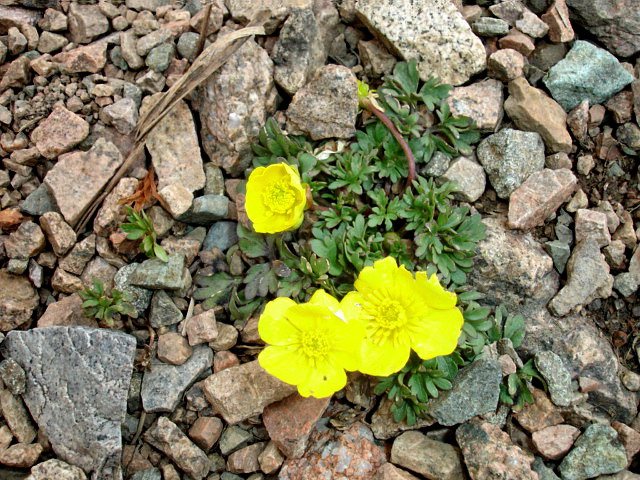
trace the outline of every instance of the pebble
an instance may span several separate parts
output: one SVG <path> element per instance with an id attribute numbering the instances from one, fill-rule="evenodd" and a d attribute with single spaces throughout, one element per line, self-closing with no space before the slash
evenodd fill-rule
<path id="1" fill-rule="evenodd" d="M 519 52 L 509 48 L 499 50 L 491 54 L 487 62 L 487 68 L 489 76 L 497 79 L 503 82 L 508 82 L 524 75 L 524 69 L 526 61 L 523 55 Z"/>
<path id="2" fill-rule="evenodd" d="M 560 425 L 550 426 L 537 431 L 532 434 L 532 441 L 539 453 L 544 457 L 550 460 L 560 460 L 571 448 L 575 440 L 580 434 L 580 430 L 571 425 L 562 424 Z"/>
<path id="3" fill-rule="evenodd" d="M 208 417 L 204 416 L 198 418 L 194 423 L 189 430 L 189 437 L 205 452 L 209 451 L 218 440 L 219 439 L 223 429 L 223 423 L 218 417 Z"/>
<path id="4" fill-rule="evenodd" d="M 174 365 L 181 365 L 189 359 L 192 353 L 192 349 L 189 345 L 185 337 L 177 333 L 167 333 L 158 337 L 157 355 L 159 360 Z"/>
<path id="5" fill-rule="evenodd" d="M 478 128 L 482 131 L 495 131 L 502 120 L 504 112 L 503 109 L 503 86 L 500 81 L 493 79 L 487 79 L 464 87 L 457 87 L 452 90 L 450 95 L 447 100 L 452 113 L 458 116 L 462 115 L 467 116 L 474 120 Z"/>
<path id="6" fill-rule="evenodd" d="M 189 343 L 189 345 L 193 346 L 205 343 L 214 342 L 218 337 L 218 330 L 214 310 L 208 310 L 200 314 L 193 316 L 187 323 L 186 331 Z"/>
<path id="7" fill-rule="evenodd" d="M 263 451 L 266 444 L 265 442 L 259 442 L 243 448 L 231 454 L 227 460 L 227 468 L 229 472 L 236 473 L 246 474 L 258 471 L 261 468 L 258 460 L 259 455 Z"/>
<path id="8" fill-rule="evenodd" d="M 607 217 L 604 213 L 594 210 L 582 208 L 577 210 L 575 216 L 575 225 L 574 229 L 576 243 L 586 238 L 594 239 L 599 247 L 604 247 L 610 244 L 611 240 L 611 236 L 609 231 Z"/>
<path id="9" fill-rule="evenodd" d="M 416 431 L 410 431 L 402 434 L 394 440 L 391 452 L 391 461 L 395 464 L 420 474 L 428 478 L 435 478 L 445 480 L 464 480 L 463 468 L 459 452 L 452 445 L 427 438 L 424 434 Z"/>
<path id="10" fill-rule="evenodd" d="M 486 176 L 483 167 L 474 160 L 464 157 L 460 157 L 452 161 L 445 173 L 441 175 L 440 179 L 446 182 L 450 181 L 455 182 L 458 187 L 454 195 L 462 201 L 470 202 L 474 202 L 480 198 L 485 191 L 486 181 Z"/>
<path id="11" fill-rule="evenodd" d="M 242 448 L 255 439 L 252 434 L 241 428 L 236 426 L 230 426 L 224 430 L 220 438 L 219 444 L 220 452 L 226 456 Z"/>
<path id="12" fill-rule="evenodd" d="M 573 396 L 571 384 L 571 377 L 569 372 L 562 360 L 558 355 L 551 351 L 545 351 L 535 354 L 534 361 L 536 366 L 542 377 L 546 380 L 551 399 L 556 406 L 570 406 Z"/>
<path id="13" fill-rule="evenodd" d="M 509 31 L 509 23 L 501 19 L 490 17 L 481 17 L 472 23 L 472 29 L 477 35 L 485 37 L 505 36 Z"/>

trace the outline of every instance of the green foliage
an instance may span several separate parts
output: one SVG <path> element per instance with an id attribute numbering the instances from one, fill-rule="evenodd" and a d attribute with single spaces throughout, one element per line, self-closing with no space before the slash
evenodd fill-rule
<path id="1" fill-rule="evenodd" d="M 151 221 L 144 211 L 138 213 L 129 206 L 125 206 L 128 223 L 121 224 L 121 229 L 127 233 L 127 239 L 132 240 L 141 240 L 139 248 L 147 257 L 151 258 L 156 257 L 165 262 L 168 262 L 168 256 L 165 250 L 157 243 L 156 234 Z"/>
<path id="2" fill-rule="evenodd" d="M 386 393 L 388 398 L 392 401 L 391 411 L 396 422 L 406 421 L 409 426 L 415 425 L 417 418 L 423 417 L 427 409 L 427 403 L 430 398 L 437 398 L 440 391 L 450 390 L 452 386 L 452 381 L 457 375 L 459 367 L 465 363 L 461 356 L 455 352 L 451 355 L 438 357 L 428 360 L 422 360 L 413 351 L 409 360 L 404 368 L 398 372 L 387 377 L 379 377 L 374 392 L 378 394 Z"/>
<path id="3" fill-rule="evenodd" d="M 529 386 L 532 379 L 535 378 L 544 383 L 544 381 L 535 367 L 532 358 L 524 364 L 522 368 L 517 370 L 515 373 L 508 375 L 506 379 L 500 386 L 500 401 L 508 405 L 512 406 L 514 411 L 521 411 L 525 404 L 533 403 L 533 398 Z"/>
<path id="4" fill-rule="evenodd" d="M 505 306 L 501 305 L 496 308 L 492 328 L 487 331 L 487 335 L 490 342 L 496 342 L 503 338 L 511 340 L 514 348 L 518 348 L 522 343 L 525 333 L 525 328 L 524 319 L 521 315 L 509 316 Z"/>
<path id="5" fill-rule="evenodd" d="M 111 294 L 107 296 L 103 284 L 100 280 L 94 279 L 92 288 L 87 287 L 82 291 L 78 292 L 79 296 L 84 300 L 82 306 L 85 316 L 99 320 L 103 320 L 107 325 L 112 326 L 115 318 L 120 315 L 126 315 L 130 317 L 137 318 L 138 314 L 131 302 L 131 298 L 128 294 L 123 293 L 116 289 L 112 289 Z"/>

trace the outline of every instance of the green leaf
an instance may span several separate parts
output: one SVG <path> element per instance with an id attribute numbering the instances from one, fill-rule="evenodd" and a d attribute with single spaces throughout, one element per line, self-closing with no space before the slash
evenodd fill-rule
<path id="1" fill-rule="evenodd" d="M 518 348 L 521 344 L 525 334 L 525 329 L 524 320 L 521 315 L 517 315 L 512 317 L 508 317 L 504 325 L 504 338 L 510 338 L 514 347 L 514 348 Z"/>
<path id="2" fill-rule="evenodd" d="M 244 227 L 241 223 L 238 223 L 237 228 L 237 232 L 239 239 L 239 245 L 242 252 L 249 258 L 257 258 L 267 256 L 269 252 L 269 249 L 265 239 L 264 235 L 255 232 L 251 232 Z"/>
<path id="3" fill-rule="evenodd" d="M 166 252 L 163 247 L 156 243 L 153 244 L 153 249 L 155 256 L 164 262 L 168 262 L 169 258 Z"/>

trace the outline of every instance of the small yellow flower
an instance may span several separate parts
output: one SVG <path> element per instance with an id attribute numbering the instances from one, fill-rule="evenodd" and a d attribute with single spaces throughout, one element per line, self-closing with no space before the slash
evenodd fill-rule
<path id="1" fill-rule="evenodd" d="M 307 304 L 297 304 L 289 298 L 281 297 L 269 302 L 259 320 L 258 329 L 261 338 L 268 344 L 258 357 L 259 363 L 266 371 L 285 382 L 297 386 L 301 396 L 321 398 L 330 396 L 344 387 L 347 379 L 345 370 L 354 371 L 359 368 L 360 358 L 360 347 L 364 332 L 360 324 L 346 321 L 341 311 L 339 302 L 323 290 L 317 290 Z"/>
<path id="2" fill-rule="evenodd" d="M 306 186 L 302 183 L 298 171 L 285 163 L 280 163 L 256 168 L 249 177 L 246 188 L 246 196 L 245 207 L 248 216 L 253 223 L 255 231 L 261 233 L 275 233 L 294 229 L 298 227 L 302 222 L 306 205 Z"/>
<path id="3" fill-rule="evenodd" d="M 428 278 L 425 272 L 417 272 L 415 277 L 402 266 L 398 267 L 394 258 L 388 257 L 374 263 L 373 267 L 364 267 L 355 283 L 356 290 L 345 295 L 340 305 L 347 319 L 360 321 L 365 329 L 365 337 L 362 343 L 361 353 L 362 363 L 359 369 L 363 373 L 376 376 L 387 376 L 405 367 L 412 348 L 423 360 L 452 353 L 456 347 L 463 323 L 463 317 L 456 305 L 457 299 L 456 294 L 443 289 L 435 275 Z"/>

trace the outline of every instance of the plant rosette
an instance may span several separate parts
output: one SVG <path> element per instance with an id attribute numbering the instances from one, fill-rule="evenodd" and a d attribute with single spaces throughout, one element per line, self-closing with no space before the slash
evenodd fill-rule
<path id="1" fill-rule="evenodd" d="M 369 375 L 385 377 L 401 370 L 408 361 L 412 349 L 424 360 L 450 354 L 455 350 L 464 321 L 462 313 L 456 306 L 457 294 L 444 290 L 435 274 L 428 277 L 426 272 L 420 271 L 413 276 L 403 265 L 398 266 L 394 258 L 386 257 L 361 271 L 354 285 L 356 290 L 348 293 L 339 305 L 347 320 L 359 322 L 365 330 L 360 353 L 362 359 L 359 371 Z"/>
<path id="2" fill-rule="evenodd" d="M 268 303 L 259 320 L 258 329 L 260 337 L 268 344 L 258 356 L 259 363 L 267 372 L 285 382 L 297 386 L 300 396 L 322 398 L 327 397 L 340 390 L 346 385 L 347 377 L 345 372 L 358 370 L 360 363 L 360 348 L 364 333 L 361 323 L 346 320 L 340 309 L 339 301 L 323 290 L 317 290 L 306 304 L 297 304 L 289 298 L 281 297 Z"/>
<path id="3" fill-rule="evenodd" d="M 265 167 L 258 167 L 250 175 L 246 187 L 245 209 L 248 216 L 251 221 L 256 232 L 263 233 L 275 233 L 297 229 L 301 224 L 304 217 L 304 211 L 307 207 L 306 186 L 302 181 L 297 169 L 283 162 Z"/>

